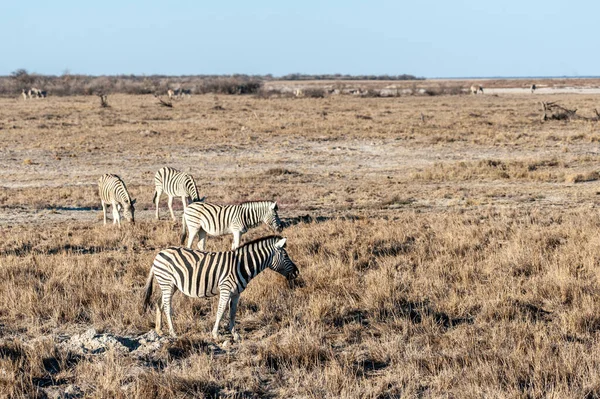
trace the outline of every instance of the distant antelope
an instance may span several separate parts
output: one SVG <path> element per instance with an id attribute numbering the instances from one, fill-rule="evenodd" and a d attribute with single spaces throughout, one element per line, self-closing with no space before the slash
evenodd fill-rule
<path id="1" fill-rule="evenodd" d="M 484 92 L 482 86 L 478 85 L 472 85 L 470 88 L 470 93 L 476 95 L 479 91 L 482 95 Z"/>
<path id="2" fill-rule="evenodd" d="M 534 93 L 536 89 L 536 85 L 534 84 L 532 84 L 530 88 L 532 94 Z"/>
<path id="3" fill-rule="evenodd" d="M 303 89 L 299 88 L 296 88 L 294 91 L 295 98 L 296 97 L 302 97 L 304 96 L 304 92 Z"/>

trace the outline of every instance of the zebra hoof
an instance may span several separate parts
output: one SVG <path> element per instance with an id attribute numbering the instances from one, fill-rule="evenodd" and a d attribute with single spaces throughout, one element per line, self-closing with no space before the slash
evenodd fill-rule
<path id="1" fill-rule="evenodd" d="M 241 336 L 236 332 L 232 332 L 233 340 L 235 342 L 240 342 L 241 340 Z"/>

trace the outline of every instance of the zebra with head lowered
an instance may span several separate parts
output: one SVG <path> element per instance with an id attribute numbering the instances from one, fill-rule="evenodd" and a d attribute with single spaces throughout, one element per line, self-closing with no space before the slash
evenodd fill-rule
<path id="1" fill-rule="evenodd" d="M 106 207 L 112 205 L 113 220 L 113 224 L 117 224 L 120 228 L 121 226 L 119 210 L 123 210 L 125 218 L 134 224 L 134 205 L 137 200 L 131 198 L 122 179 L 118 176 L 113 174 L 106 174 L 101 176 L 98 182 L 99 192 L 103 210 L 104 225 L 106 225 L 107 217 Z"/>
<path id="2" fill-rule="evenodd" d="M 277 203 L 272 201 L 250 201 L 235 205 L 220 205 L 204 203 L 195 203 L 188 206 L 183 215 L 182 221 L 181 246 L 185 243 L 187 232 L 187 247 L 191 248 L 195 235 L 199 236 L 198 248 L 204 251 L 206 235 L 217 236 L 228 234 L 233 234 L 232 250 L 239 247 L 241 236 L 249 229 L 263 223 L 269 226 L 275 231 L 279 233 L 284 229 L 277 213 L 278 208 Z"/>
<path id="3" fill-rule="evenodd" d="M 163 190 L 168 196 L 168 205 L 172 219 L 176 221 L 172 206 L 174 196 L 181 197 L 184 210 L 186 209 L 188 202 L 188 197 L 193 202 L 201 201 L 205 198 L 200 199 L 195 181 L 192 176 L 188 174 L 169 167 L 164 167 L 155 173 L 155 193 L 152 201 L 156 204 L 156 219 L 159 219 L 159 203 Z"/>
<path id="4" fill-rule="evenodd" d="M 475 94 L 476 95 L 479 91 L 482 95 L 484 92 L 482 86 L 478 85 L 472 85 L 470 88 L 471 94 Z"/>
<path id="5" fill-rule="evenodd" d="M 236 341 L 241 337 L 235 330 L 235 318 L 239 297 L 251 280 L 267 267 L 281 274 L 291 281 L 299 275 L 298 268 L 289 257 L 285 249 L 286 238 L 271 236 L 252 241 L 232 251 L 220 252 L 204 252 L 178 247 L 173 247 L 160 251 L 155 258 L 146 282 L 143 308 L 146 312 L 152 293 L 153 276 L 156 280 L 163 294 L 157 303 L 155 329 L 160 335 L 162 320 L 162 310 L 166 315 L 170 336 L 176 336 L 171 317 L 171 299 L 176 288 L 189 297 L 211 297 L 219 294 L 219 303 L 214 327 L 211 334 L 218 340 L 218 328 L 224 312 L 228 305 L 230 310 L 229 330 Z"/>

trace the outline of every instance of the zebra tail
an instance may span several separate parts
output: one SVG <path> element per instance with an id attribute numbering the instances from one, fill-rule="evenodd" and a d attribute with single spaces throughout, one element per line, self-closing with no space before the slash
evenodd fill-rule
<path id="1" fill-rule="evenodd" d="M 180 238 L 180 245 L 184 245 L 186 240 L 187 232 L 185 216 L 185 211 L 184 214 L 182 216 L 182 228 Z"/>
<path id="2" fill-rule="evenodd" d="M 153 287 L 153 281 L 154 273 L 152 268 L 151 268 L 146 282 L 144 295 L 143 306 L 143 310 L 144 314 L 147 310 L 150 304 L 150 300 L 152 295 Z"/>

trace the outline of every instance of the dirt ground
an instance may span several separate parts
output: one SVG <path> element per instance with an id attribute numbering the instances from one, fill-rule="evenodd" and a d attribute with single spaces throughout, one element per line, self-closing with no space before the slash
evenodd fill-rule
<path id="1" fill-rule="evenodd" d="M 579 83 L 561 81 L 534 94 L 493 83 L 484 95 L 432 95 L 377 98 L 343 95 L 314 98 L 267 98 L 203 95 L 173 101 L 173 108 L 161 107 L 153 96 L 109 95 L 109 108 L 101 108 L 97 96 L 55 97 L 35 100 L 0 99 L 0 277 L 0 290 L 0 395 L 19 397 L 183 397 L 191 395 L 237 397 L 482 397 L 595 397 L 600 395 L 597 354 L 600 320 L 598 261 L 600 124 L 587 121 L 541 121 L 540 101 L 554 101 L 591 117 L 598 106 L 595 90 L 560 90 Z M 169 221 L 165 197 L 161 204 L 162 221 L 154 221 L 153 174 L 164 165 L 190 172 L 207 202 L 224 203 L 269 199 L 278 201 L 291 256 L 300 266 L 302 285 L 292 290 L 274 273 L 265 272 L 242 294 L 237 321 L 243 332 L 243 343 L 214 342 L 210 335 L 217 301 L 176 297 L 175 320 L 180 336 L 176 341 L 153 334 L 154 313 L 140 314 L 141 289 L 155 253 L 164 247 L 178 244 L 179 224 Z M 103 227 L 96 182 L 102 173 L 118 173 L 137 202 L 135 226 Z M 231 237 L 208 238 L 209 250 L 228 250 Z M 244 240 L 271 234 L 265 225 L 244 236 Z M 181 215 L 181 203 L 175 199 L 176 215 Z"/>

